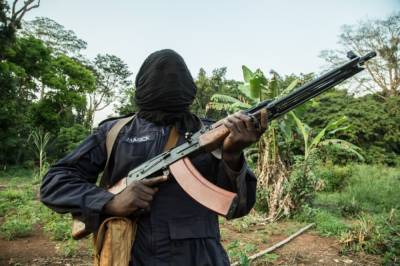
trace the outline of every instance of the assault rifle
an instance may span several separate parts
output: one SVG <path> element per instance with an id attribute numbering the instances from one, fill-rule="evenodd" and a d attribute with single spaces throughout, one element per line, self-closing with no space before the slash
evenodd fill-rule
<path id="1" fill-rule="evenodd" d="M 225 127 L 221 120 L 210 126 L 203 128 L 192 135 L 185 135 L 186 142 L 176 147 L 162 153 L 147 161 L 130 171 L 124 181 L 123 188 L 136 181 L 161 175 L 161 173 L 167 174 L 171 173 L 182 188 L 187 193 L 196 201 L 213 211 L 229 219 L 233 216 L 236 208 L 238 199 L 236 194 L 222 189 L 212 183 L 202 176 L 192 164 L 188 156 L 193 155 L 199 152 L 210 152 L 220 147 L 224 140 L 229 135 L 229 129 Z M 360 57 L 349 51 L 348 55 L 349 61 L 317 78 L 296 89 L 290 93 L 280 98 L 273 100 L 266 100 L 251 108 L 245 111 L 248 115 L 254 116 L 257 120 L 261 118 L 261 112 L 267 112 L 268 122 L 285 114 L 300 105 L 360 72 L 364 70 L 363 66 L 365 62 L 376 56 L 376 52 L 372 52 Z M 85 231 L 84 224 L 74 225 L 73 232 L 74 238 L 81 238 L 89 233 Z"/>

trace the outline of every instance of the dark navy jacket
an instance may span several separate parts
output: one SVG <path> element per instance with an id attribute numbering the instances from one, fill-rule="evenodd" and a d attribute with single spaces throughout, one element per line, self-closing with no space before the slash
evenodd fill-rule
<path id="1" fill-rule="evenodd" d="M 159 189 L 154 198 L 149 213 L 141 215 L 138 221 L 138 228 L 133 250 L 133 265 L 230 265 L 227 256 L 220 243 L 220 236 L 217 215 L 193 200 L 181 188 L 174 179 L 170 178 L 167 182 L 159 185 Z M 71 153 L 51 167 L 43 180 L 41 188 L 41 199 L 43 203 L 58 212 L 63 213 L 69 212 L 83 221 L 91 231 L 95 231 L 100 224 L 103 217 L 102 212 L 103 206 L 114 196 L 103 188 L 94 185 L 99 174 L 104 169 L 107 156 L 105 144 L 106 135 L 116 121 L 114 120 L 103 124 L 77 148 Z M 167 140 L 170 128 L 156 125 L 143 119 L 136 118 L 122 129 L 114 146 L 109 165 L 106 183 L 111 186 L 135 167 L 162 152 L 164 146 Z M 192 162 L 204 177 L 221 187 L 238 193 L 239 203 L 234 216 L 239 217 L 248 213 L 253 206 L 255 201 L 256 179 L 243 160 L 243 166 L 240 172 L 235 172 L 228 168 L 222 160 L 209 153 L 203 153 L 192 158 Z M 182 137 L 179 142 L 184 142 Z"/>

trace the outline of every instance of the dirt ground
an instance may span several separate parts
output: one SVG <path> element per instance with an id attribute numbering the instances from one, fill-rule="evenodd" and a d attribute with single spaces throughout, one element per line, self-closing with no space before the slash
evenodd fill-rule
<path id="1" fill-rule="evenodd" d="M 361 254 L 352 257 L 346 256 L 341 256 L 339 253 L 340 249 L 338 241 L 333 238 L 321 237 L 312 231 L 308 231 L 275 251 L 273 256 L 274 260 L 267 260 L 263 259 L 253 262 L 252 265 L 380 265 L 379 258 Z M 77 256 L 71 258 L 67 258 L 57 255 L 57 243 L 48 239 L 38 230 L 34 236 L 10 241 L 0 240 L 0 265 L 66 265 L 70 266 L 77 265 L 91 265 L 92 258 L 84 248 Z M 257 246 L 257 250 L 262 250 L 287 237 L 284 235 L 270 235 L 268 240 Z M 238 237 L 239 233 L 234 233 L 229 226 L 225 226 L 227 235 L 223 241 L 225 243 L 231 239 Z M 253 241 L 255 243 L 259 242 L 253 233 L 240 234 L 241 240 Z M 256 236 L 263 235 L 260 232 Z"/>

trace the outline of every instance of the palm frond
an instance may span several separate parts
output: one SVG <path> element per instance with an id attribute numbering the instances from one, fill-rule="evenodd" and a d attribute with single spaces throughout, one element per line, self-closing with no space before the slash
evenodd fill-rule
<path id="1" fill-rule="evenodd" d="M 325 140 L 320 142 L 319 145 L 320 146 L 326 146 L 333 147 L 333 148 L 345 151 L 349 153 L 351 153 L 357 156 L 359 160 L 364 161 L 364 157 L 359 153 L 362 149 L 359 147 L 351 143 L 344 140 L 338 139 L 327 139 Z"/>
<path id="2" fill-rule="evenodd" d="M 223 103 L 232 104 L 237 102 L 241 102 L 238 99 L 228 95 L 220 94 L 215 94 L 211 96 L 210 102 L 219 103 Z"/>

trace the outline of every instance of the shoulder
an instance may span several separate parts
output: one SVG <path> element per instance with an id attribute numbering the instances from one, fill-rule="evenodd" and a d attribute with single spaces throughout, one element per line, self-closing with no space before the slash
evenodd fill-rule
<path id="1" fill-rule="evenodd" d="M 100 132 L 107 132 L 120 120 L 126 118 L 131 117 L 136 113 L 131 113 L 126 115 L 115 117 L 111 117 L 104 120 L 100 122 L 98 126 L 95 130 L 95 131 Z"/>
<path id="2" fill-rule="evenodd" d="M 104 120 L 99 123 L 98 127 L 100 127 L 106 124 L 114 123 L 118 120 L 129 117 L 133 116 L 136 113 L 129 113 L 129 114 L 116 117 L 111 117 Z"/>

